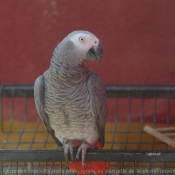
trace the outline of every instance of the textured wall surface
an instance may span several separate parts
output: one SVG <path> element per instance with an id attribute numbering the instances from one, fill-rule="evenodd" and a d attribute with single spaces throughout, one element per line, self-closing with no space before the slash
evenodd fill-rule
<path id="1" fill-rule="evenodd" d="M 101 77 L 104 83 L 111 84 L 111 83 L 120 84 L 175 84 L 175 31 L 175 0 L 144 0 L 140 1 L 136 0 L 113 0 L 109 1 L 93 0 L 85 1 L 73 0 L 75 1 L 41 0 L 34 1 L 28 0 L 0 0 L 0 72 L 1 84 L 14 84 L 22 83 L 33 84 L 36 78 L 48 68 L 53 51 L 56 45 L 70 32 L 78 29 L 90 31 L 99 37 L 104 49 L 104 56 L 101 63 L 91 62 L 86 63 L 87 66 L 97 72 Z"/>
<path id="2" fill-rule="evenodd" d="M 161 83 L 166 84 L 175 82 L 175 71 L 174 67 L 175 63 L 175 9 L 175 0 L 166 1 L 162 0 L 144 0 L 140 1 L 136 0 L 130 0 L 102 1 L 98 0 L 82 1 L 77 0 L 73 1 L 41 0 L 34 1 L 28 0 L 10 0 L 12 1 L 0 0 L 0 35 L 1 83 L 33 83 L 37 76 L 41 74 L 48 68 L 52 53 L 56 45 L 70 32 L 79 29 L 88 30 L 97 35 L 100 39 L 104 48 L 104 57 L 99 65 L 94 62 L 86 63 L 89 67 L 99 73 L 105 83 L 125 83 L 123 84 L 138 83 L 144 84 Z"/>

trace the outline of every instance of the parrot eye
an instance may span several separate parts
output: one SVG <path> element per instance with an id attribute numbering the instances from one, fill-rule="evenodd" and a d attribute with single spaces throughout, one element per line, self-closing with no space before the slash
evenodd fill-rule
<path id="1" fill-rule="evenodd" d="M 84 41 L 85 43 L 85 38 L 84 37 L 80 37 L 79 40 L 79 41 L 83 43 Z"/>

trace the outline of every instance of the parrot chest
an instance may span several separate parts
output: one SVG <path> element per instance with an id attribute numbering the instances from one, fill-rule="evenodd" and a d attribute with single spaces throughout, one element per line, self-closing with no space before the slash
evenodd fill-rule
<path id="1" fill-rule="evenodd" d="M 54 88 L 54 94 L 49 92 L 46 93 L 47 100 L 46 107 L 46 111 L 49 117 L 49 121 L 52 128 L 54 129 L 56 137 L 57 137 L 62 143 L 64 139 L 75 140 L 81 140 L 81 141 L 85 140 L 90 144 L 95 142 L 98 138 L 98 136 L 94 120 L 92 115 L 91 112 L 89 101 L 89 96 L 87 86 L 85 81 L 84 81 L 70 88 L 71 87 L 58 88 Z"/>

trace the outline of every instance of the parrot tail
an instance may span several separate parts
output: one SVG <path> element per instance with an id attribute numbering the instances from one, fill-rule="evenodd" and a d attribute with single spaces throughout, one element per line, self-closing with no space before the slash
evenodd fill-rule
<path id="1" fill-rule="evenodd" d="M 69 164 L 69 168 L 74 171 L 77 171 L 77 173 L 86 174 L 93 173 L 97 173 L 95 174 L 101 175 L 106 174 L 109 169 L 109 162 L 86 162 L 85 166 L 85 170 L 82 166 L 82 162 L 80 161 L 76 162 L 77 163 L 73 162 L 70 162 Z M 102 149 L 100 141 L 98 141 L 91 147 L 97 147 L 98 149 Z M 80 144 L 75 142 L 73 144 L 74 146 L 78 146 Z"/>

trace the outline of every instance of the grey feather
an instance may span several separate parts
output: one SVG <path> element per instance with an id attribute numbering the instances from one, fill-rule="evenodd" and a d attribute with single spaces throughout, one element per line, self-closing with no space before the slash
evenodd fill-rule
<path id="1" fill-rule="evenodd" d="M 59 146 L 62 146 L 61 142 L 56 138 L 54 132 L 50 126 L 49 120 L 47 115 L 44 111 L 44 76 L 39 76 L 36 80 L 34 86 L 34 95 L 35 103 L 37 110 L 38 114 L 40 118 L 43 122 L 47 129 L 47 130 L 51 135 L 56 142 Z"/>
<path id="2" fill-rule="evenodd" d="M 101 80 L 99 76 L 97 74 L 93 73 L 92 72 L 87 81 L 87 83 L 90 99 L 90 104 L 91 110 L 94 120 L 95 124 L 96 122 L 97 129 L 101 142 L 102 147 L 104 146 L 105 140 L 104 136 L 105 126 L 107 114 L 107 98 L 104 85 Z"/>
<path id="3" fill-rule="evenodd" d="M 100 139 L 102 147 L 104 146 L 104 132 L 107 113 L 107 104 L 106 95 L 102 81 L 96 74 L 84 66 L 85 59 L 94 60 L 100 60 L 102 55 L 102 48 L 98 39 L 92 33 L 85 31 L 77 31 L 70 34 L 58 44 L 54 51 L 49 69 L 35 81 L 35 101 L 38 113 L 47 128 L 49 132 L 58 144 L 59 145 L 64 145 L 65 140 L 75 140 L 84 141 L 91 145 Z M 76 38 L 71 39 L 78 34 L 83 35 L 91 38 L 88 43 L 87 50 L 84 45 L 76 45 Z"/>

